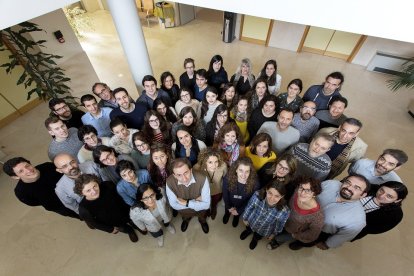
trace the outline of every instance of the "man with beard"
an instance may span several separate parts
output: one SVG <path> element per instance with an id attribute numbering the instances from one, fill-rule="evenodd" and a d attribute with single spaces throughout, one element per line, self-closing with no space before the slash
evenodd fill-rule
<path id="1" fill-rule="evenodd" d="M 322 189 L 322 193 L 317 196 L 318 201 L 324 214 L 324 225 L 321 233 L 316 241 L 311 243 L 306 244 L 298 241 L 293 242 L 288 246 L 293 250 L 297 250 L 303 247 L 309 247 L 314 245 L 323 250 L 339 247 L 344 243 L 353 239 L 366 225 L 366 220 L 364 208 L 359 199 L 365 197 L 370 188 L 370 183 L 364 176 L 355 174 L 356 175 L 350 175 L 341 181 L 335 180 L 328 180 L 321 183 Z"/>
<path id="2" fill-rule="evenodd" d="M 62 120 L 68 128 L 75 127 L 73 128 L 78 128 L 83 125 L 81 118 L 85 114 L 82 110 L 74 109 L 72 110 L 64 100 L 60 98 L 52 98 L 49 102 L 49 107 L 53 114 L 59 117 L 60 120 Z"/>
<path id="3" fill-rule="evenodd" d="M 83 163 L 79 164 L 74 157 L 69 154 L 65 153 L 60 153 L 55 157 L 54 162 L 57 172 L 64 174 L 56 184 L 55 192 L 61 201 L 67 208 L 72 210 L 79 215 L 79 204 L 83 198 L 75 193 L 74 190 L 75 180 L 83 173 L 96 174 L 94 168 L 94 163 L 91 161 L 87 161 Z"/>
<path id="4" fill-rule="evenodd" d="M 257 133 L 266 133 L 270 135 L 272 139 L 272 148 L 276 153 L 277 155 L 281 154 L 289 147 L 295 144 L 299 141 L 300 134 L 298 130 L 291 126 L 292 121 L 294 114 L 292 110 L 286 109 L 282 109 L 278 115 L 276 124 L 273 122 L 265 122 L 260 128 Z"/>
<path id="5" fill-rule="evenodd" d="M 26 159 L 22 157 L 15 157 L 6 161 L 3 166 L 3 171 L 12 178 L 19 181 L 18 182 L 14 190 L 16 197 L 23 203 L 29 206 L 43 206 L 46 210 L 54 212 L 64 216 L 77 217 L 77 214 L 65 207 L 56 195 L 54 190 L 57 182 L 62 176 L 51 162 L 47 162 L 34 166 Z"/>
<path id="6" fill-rule="evenodd" d="M 299 131 L 300 135 L 299 142 L 308 142 L 314 135 L 317 131 L 319 127 L 320 121 L 314 115 L 316 111 L 316 104 L 312 101 L 306 101 L 300 108 L 300 112 L 295 114 L 292 121 L 291 125 Z"/>
<path id="7" fill-rule="evenodd" d="M 347 107 L 348 103 L 347 99 L 341 96 L 338 95 L 333 97 L 332 98 L 329 103 L 329 109 L 327 110 L 320 110 L 316 112 L 315 117 L 319 119 L 320 123 L 319 128 L 320 129 L 328 127 L 338 127 L 344 122 L 347 117 L 344 113 L 344 112 Z"/>
<path id="8" fill-rule="evenodd" d="M 133 102 L 125 88 L 120 87 L 113 90 L 113 94 L 119 106 L 118 108 L 113 109 L 110 115 L 110 119 L 112 120 L 117 117 L 118 117 L 126 124 L 128 128 L 138 129 L 141 130 L 144 123 L 144 118 L 147 111 L 148 110 L 146 105 L 140 102 Z"/>
<path id="9" fill-rule="evenodd" d="M 408 161 L 408 156 L 404 151 L 397 149 L 385 149 L 379 157 L 377 161 L 368 159 L 361 159 L 352 164 L 349 169 L 349 173 L 355 173 L 360 174 L 366 177 L 372 184 L 379 185 L 384 183 L 390 181 L 402 182 L 400 177 L 395 173 L 402 165 Z"/>
<path id="10" fill-rule="evenodd" d="M 367 145 L 361 138 L 357 137 L 359 134 L 362 127 L 362 123 L 358 120 L 354 118 L 347 118 L 339 127 L 338 129 L 334 128 L 325 128 L 321 129 L 318 133 L 326 133 L 331 135 L 335 137 L 335 142 L 327 153 L 332 161 L 331 169 L 327 179 L 332 179 L 337 176 L 341 174 L 346 168 L 349 163 L 354 162 L 360 159 L 364 156 L 367 149 Z"/>

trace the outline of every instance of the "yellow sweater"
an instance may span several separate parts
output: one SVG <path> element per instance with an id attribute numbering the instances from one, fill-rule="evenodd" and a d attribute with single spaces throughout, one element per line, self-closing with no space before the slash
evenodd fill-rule
<path id="1" fill-rule="evenodd" d="M 246 144 L 249 139 L 249 132 L 247 130 L 247 126 L 248 122 L 246 121 L 239 121 L 235 120 L 235 115 L 233 112 L 230 112 L 230 117 L 236 121 L 235 122 L 239 128 L 241 133 L 243 137 L 243 142 Z"/>
<path id="2" fill-rule="evenodd" d="M 274 151 L 271 151 L 271 153 L 270 157 L 259 157 L 258 155 L 251 153 L 250 147 L 246 147 L 245 152 L 245 156 L 250 158 L 256 171 L 258 171 L 264 165 L 268 162 L 276 160 L 276 155 Z"/>

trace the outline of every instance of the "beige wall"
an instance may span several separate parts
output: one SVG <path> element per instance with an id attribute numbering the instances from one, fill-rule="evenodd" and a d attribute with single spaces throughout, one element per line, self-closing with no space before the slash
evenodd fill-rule
<path id="1" fill-rule="evenodd" d="M 274 47 L 294 51 L 296 52 L 303 35 L 306 26 L 304 25 L 279 21 L 275 21 L 273 27 L 271 35 L 269 42 L 269 47 Z"/>
<path id="2" fill-rule="evenodd" d="M 258 40 L 266 41 L 267 36 L 271 20 L 269 19 L 262 18 L 251 16 L 245 15 L 244 18 L 243 24 L 242 37 L 250 38 Z"/>

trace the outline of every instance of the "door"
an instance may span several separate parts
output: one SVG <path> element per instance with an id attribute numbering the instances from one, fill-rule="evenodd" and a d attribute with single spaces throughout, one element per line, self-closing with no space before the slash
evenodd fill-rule
<path id="1" fill-rule="evenodd" d="M 177 4 L 179 13 L 180 25 L 182 25 L 186 24 L 191 21 L 195 19 L 195 13 L 194 6 L 178 3 Z"/>
<path id="2" fill-rule="evenodd" d="M 250 42 L 262 45 L 268 45 L 269 40 L 273 25 L 273 20 L 264 18 L 255 17 L 253 16 L 243 15 L 242 18 L 240 34 L 240 40 L 243 41 Z"/>
<path id="3" fill-rule="evenodd" d="M 307 29 L 304 34 L 305 38 L 303 45 L 301 49 L 302 51 L 314 53 L 322 55 L 334 57 L 349 61 L 351 61 L 353 57 L 361 46 L 366 37 L 362 35 L 340 31 L 333 30 L 317 27 L 312 26 Z"/>

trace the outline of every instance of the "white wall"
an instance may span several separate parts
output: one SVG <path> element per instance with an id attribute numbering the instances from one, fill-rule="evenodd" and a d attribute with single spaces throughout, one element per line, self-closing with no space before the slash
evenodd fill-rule
<path id="1" fill-rule="evenodd" d="M 76 36 L 70 26 L 65 16 L 63 11 L 60 9 L 38 17 L 30 21 L 37 24 L 46 32 L 41 32 L 31 33 L 33 39 L 38 40 L 43 39 L 48 41 L 45 44 L 46 48 L 42 49 L 44 52 L 63 56 L 62 59 L 57 60 L 58 65 L 64 69 L 67 76 L 71 78 L 70 86 L 72 89 L 72 94 L 75 96 L 79 96 L 91 91 L 91 88 L 94 83 L 99 81 L 98 77 L 88 57 L 82 48 Z M 53 32 L 58 30 L 61 31 L 65 39 L 65 43 L 59 43 L 54 36 Z M 86 71 L 90 73 L 86 75 L 81 73 Z M 77 68 L 82 68 L 81 72 Z M 53 25 L 49 23 L 53 21 Z"/>
<path id="2" fill-rule="evenodd" d="M 275 21 L 273 27 L 271 35 L 269 41 L 269 47 L 274 47 L 294 51 L 296 52 L 303 35 L 306 26 L 304 25 L 286 22 L 280 21 Z"/>
<path id="3" fill-rule="evenodd" d="M 374 37 L 368 37 L 361 48 L 358 53 L 353 60 L 352 63 L 367 66 L 373 57 L 375 56 L 376 52 L 380 52 L 409 58 L 414 56 L 414 45 L 411 43 L 404 42 Z"/>

